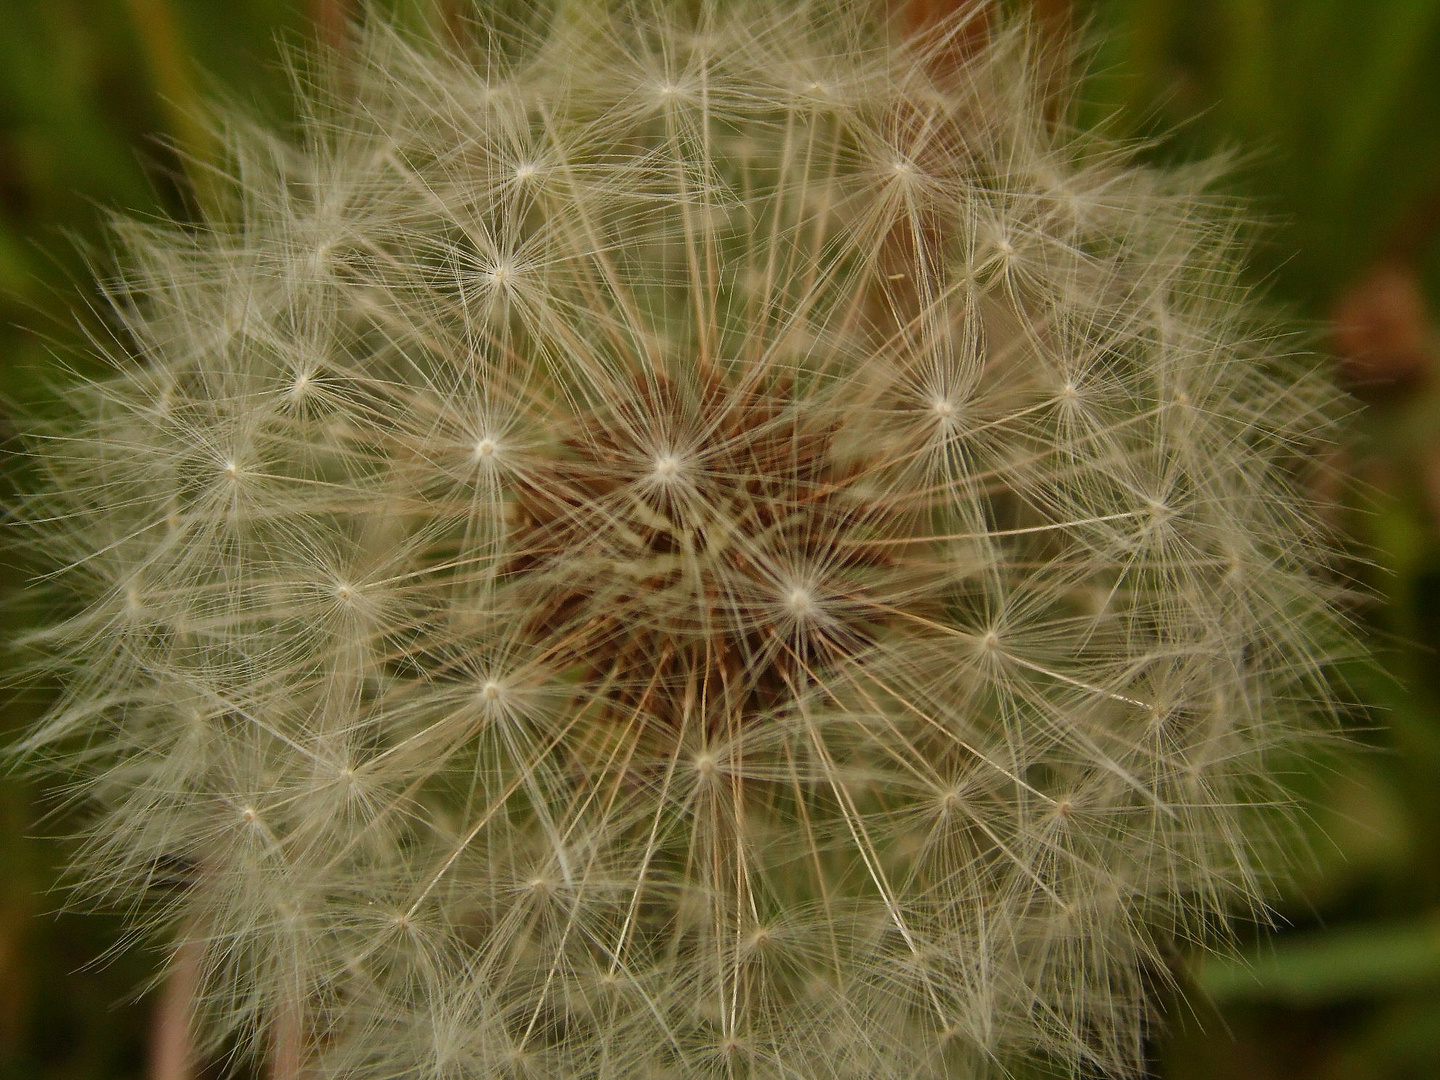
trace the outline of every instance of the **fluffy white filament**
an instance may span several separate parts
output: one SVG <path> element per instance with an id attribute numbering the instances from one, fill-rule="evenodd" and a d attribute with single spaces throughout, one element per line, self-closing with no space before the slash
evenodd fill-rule
<path id="1" fill-rule="evenodd" d="M 310 90 L 302 137 L 235 136 L 236 221 L 200 231 L 130 223 L 111 378 L 75 390 L 73 413 L 35 438 L 49 481 L 24 509 L 76 606 L 40 637 L 66 691 L 27 745 L 80 771 L 99 811 L 82 861 L 86 883 L 198 957 L 206 1037 L 239 1040 L 307 1078 L 908 1078 L 970 1076 L 1025 1055 L 1059 1069 L 1135 1070 L 1161 941 L 1200 935 L 1263 888 L 1271 757 L 1328 707 L 1324 669 L 1343 634 L 1318 570 L 1327 547 L 1294 476 L 1329 425 L 1325 384 L 1280 350 L 1238 283 L 1234 211 L 1203 194 L 1205 170 L 1161 172 L 1047 117 L 1045 79 L 1025 28 L 997 24 L 967 57 L 941 35 L 907 47 L 855 5 L 567 6 L 543 34 L 492 34 L 477 55 L 449 55 L 373 28 L 338 90 Z"/>

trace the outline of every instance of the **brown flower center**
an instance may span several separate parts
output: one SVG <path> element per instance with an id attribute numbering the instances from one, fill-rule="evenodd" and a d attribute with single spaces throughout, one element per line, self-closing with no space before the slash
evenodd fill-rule
<path id="1" fill-rule="evenodd" d="M 529 613 L 525 635 L 623 716 L 677 730 L 699 722 L 712 734 L 763 718 L 796 699 L 837 665 L 865 653 L 891 622 L 886 587 L 898 568 L 881 541 L 907 528 L 907 517 L 873 493 L 871 461 L 837 461 L 834 421 L 823 408 L 802 404 L 787 382 L 734 386 L 714 375 L 691 379 L 636 378 L 616 404 L 586 417 L 545 472 L 528 481 L 522 495 L 523 519 L 508 572 Z"/>

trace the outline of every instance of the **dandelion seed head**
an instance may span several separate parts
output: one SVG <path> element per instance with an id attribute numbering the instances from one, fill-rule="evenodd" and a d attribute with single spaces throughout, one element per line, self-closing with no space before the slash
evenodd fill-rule
<path id="1" fill-rule="evenodd" d="M 297 371 L 289 387 L 288 392 L 289 397 L 296 401 L 302 401 L 313 393 L 315 386 L 315 375 L 312 370 L 305 369 Z"/>
<path id="2" fill-rule="evenodd" d="M 937 424 L 944 429 L 952 429 L 958 426 L 962 413 L 961 406 L 947 396 L 937 396 L 930 401 L 929 410 L 934 417 Z"/>
<path id="3" fill-rule="evenodd" d="M 652 474 L 659 483 L 667 483 L 673 481 L 682 475 L 684 467 L 683 459 L 678 455 L 671 453 L 663 453 L 655 456 Z"/>
<path id="4" fill-rule="evenodd" d="M 820 98 L 829 98 L 832 93 L 831 87 L 827 83 L 817 80 L 813 80 L 805 85 L 806 92 Z"/>
<path id="5" fill-rule="evenodd" d="M 303 257 L 302 264 L 308 274 L 317 278 L 326 276 L 330 271 L 332 267 L 334 247 L 328 243 L 320 243 Z"/>
<path id="6" fill-rule="evenodd" d="M 794 587 L 787 592 L 784 599 L 784 605 L 787 611 L 798 619 L 805 619 L 813 617 L 818 612 L 818 606 L 812 589 L 802 587 Z"/>
<path id="7" fill-rule="evenodd" d="M 516 275 L 516 270 L 513 264 L 507 261 L 493 264 L 482 272 L 482 279 L 489 286 L 497 291 L 505 290 L 511 285 Z"/>
<path id="8" fill-rule="evenodd" d="M 315 1076 L 769 1077 L 940 1080 L 990 1064 L 1139 1076 L 1149 979 L 1167 935 L 1196 939 L 1262 896 L 1285 826 L 1248 826 L 1286 798 L 1270 764 L 1334 719 L 1327 668 L 1350 651 L 1326 532 L 1303 492 L 1306 465 L 1331 430 L 1337 399 L 1241 284 L 1233 212 L 1197 186 L 1205 170 L 1164 173 L 1100 134 L 1074 135 L 1045 108 L 1031 31 L 993 4 L 948 36 L 902 42 L 860 2 L 579 6 L 529 32 L 485 21 L 486 49 L 432 48 L 369 19 L 341 84 L 304 86 L 303 137 L 234 136 L 235 222 L 123 228 L 124 334 L 106 336 L 115 374 L 75 391 L 69 418 L 34 423 L 43 482 L 16 510 L 70 598 L 39 644 L 64 693 L 25 745 L 72 766 L 98 813 L 76 877 L 154 933 L 180 935 L 203 957 L 196 1021 L 211 1043 L 272 1060 L 285 1030 Z"/>

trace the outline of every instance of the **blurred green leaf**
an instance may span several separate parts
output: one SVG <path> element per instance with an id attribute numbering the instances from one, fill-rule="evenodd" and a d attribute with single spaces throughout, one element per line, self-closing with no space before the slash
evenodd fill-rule
<path id="1" fill-rule="evenodd" d="M 1366 6 L 1364 25 L 1370 28 L 1367 62 L 1362 65 L 1359 78 L 1340 106 L 1335 125 L 1335 137 L 1328 179 L 1332 192 L 1346 192 L 1357 179 L 1357 171 L 1403 111 L 1401 96 L 1435 30 L 1440 14 L 1440 0 L 1391 0 L 1387 3 Z"/>
<path id="2" fill-rule="evenodd" d="M 0 221 L 0 293 L 15 295 L 21 294 L 28 290 L 31 284 L 31 276 L 33 269 L 25 256 L 20 242 L 9 227 Z"/>
<path id="3" fill-rule="evenodd" d="M 1240 959 L 1208 958 L 1199 967 L 1194 981 L 1200 990 L 1219 1003 L 1250 999 L 1309 1005 L 1369 995 L 1400 993 L 1418 984 L 1440 983 L 1440 912 L 1409 923 L 1357 927 L 1283 937 Z"/>

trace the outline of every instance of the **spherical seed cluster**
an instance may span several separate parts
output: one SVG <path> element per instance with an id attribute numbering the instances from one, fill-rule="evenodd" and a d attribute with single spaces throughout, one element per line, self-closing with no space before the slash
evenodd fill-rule
<path id="1" fill-rule="evenodd" d="M 713 3 L 683 15 L 648 6 L 567 8 L 543 34 L 492 34 L 463 56 L 372 29 L 332 91 L 312 90 L 301 140 L 235 136 L 236 217 L 201 230 L 127 224 L 112 377 L 75 391 L 75 410 L 35 442 L 51 481 L 24 511 L 76 601 L 73 615 L 38 636 L 66 692 L 26 746 L 79 769 L 99 811 L 82 864 L 88 886 L 203 954 L 200 1014 L 215 1045 L 238 1038 L 281 1080 L 303 1077 L 959 1078 L 1026 1055 L 1061 1071 L 1138 1069 L 1146 993 L 1165 941 L 1200 934 L 1261 887 L 1270 756 L 1323 713 L 1340 618 L 1316 573 L 1326 547 L 1294 477 L 1328 423 L 1325 385 L 1276 348 L 1237 282 L 1234 213 L 1202 195 L 1204 175 L 1140 168 L 1125 150 L 1056 122 L 1030 35 L 984 8 L 920 41 L 895 44 L 866 7 Z"/>

